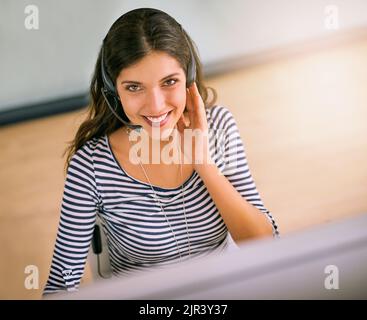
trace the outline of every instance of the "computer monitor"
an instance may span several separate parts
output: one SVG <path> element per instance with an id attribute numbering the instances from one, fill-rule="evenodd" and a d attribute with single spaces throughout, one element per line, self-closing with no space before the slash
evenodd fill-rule
<path id="1" fill-rule="evenodd" d="M 47 299 L 175 299 L 179 300 L 212 299 L 236 300 L 243 299 L 367 299 L 367 214 L 362 214 L 351 218 L 345 219 L 282 236 L 280 239 L 272 239 L 256 240 L 241 244 L 237 250 L 220 255 L 187 262 L 159 270 L 154 270 L 127 278 L 115 277 L 82 287 L 78 292 L 72 293 L 50 295 Z"/>

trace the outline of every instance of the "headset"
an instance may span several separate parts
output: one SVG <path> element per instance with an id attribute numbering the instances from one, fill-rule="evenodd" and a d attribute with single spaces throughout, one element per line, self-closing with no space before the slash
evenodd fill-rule
<path id="1" fill-rule="evenodd" d="M 108 74 L 105 64 L 104 51 L 104 40 L 102 45 L 101 52 L 101 72 L 102 76 L 103 86 L 101 90 L 103 96 L 109 108 L 114 115 L 126 126 L 134 130 L 141 131 L 143 127 L 139 125 L 134 125 L 130 123 L 128 118 L 123 110 L 123 107 L 113 82 Z M 179 24 L 182 31 L 190 52 L 190 59 L 187 70 L 186 81 L 186 87 L 189 87 L 196 79 L 196 66 L 195 57 L 192 50 L 189 42 L 185 34 L 181 25 Z"/>

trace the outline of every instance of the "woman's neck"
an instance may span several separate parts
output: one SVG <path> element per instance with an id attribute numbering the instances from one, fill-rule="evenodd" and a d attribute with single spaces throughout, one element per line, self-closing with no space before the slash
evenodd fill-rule
<path id="1" fill-rule="evenodd" d="M 166 139 L 157 139 L 153 138 L 146 132 L 139 133 L 130 131 L 122 127 L 126 142 L 128 143 L 129 159 L 136 162 L 137 158 L 141 160 L 143 164 L 179 164 L 183 156 L 180 152 L 182 149 L 180 136 L 175 128 L 172 132 Z"/>

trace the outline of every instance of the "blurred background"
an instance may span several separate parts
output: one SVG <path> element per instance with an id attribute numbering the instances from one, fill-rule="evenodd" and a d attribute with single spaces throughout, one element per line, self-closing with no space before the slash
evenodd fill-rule
<path id="1" fill-rule="evenodd" d="M 130 0 L 24 1 L 1 0 L 0 8 L 0 241 L 3 245 L 0 254 L 0 299 L 39 299 L 48 275 L 57 228 L 65 175 L 63 152 L 75 133 L 85 114 L 89 84 L 101 42 L 111 25 L 122 14 L 137 7 L 152 7 L 164 10 L 179 21 L 197 44 L 204 68 L 206 84 L 217 89 L 219 104 L 226 106 L 234 115 L 241 132 L 250 168 L 264 203 L 278 222 L 281 234 L 288 234 L 347 217 L 367 213 L 367 0 L 361 0 L 230 0 L 142 1 Z M 30 265 L 38 266 L 39 273 L 39 289 L 25 289 L 25 268 Z M 92 281 L 88 265 L 83 283 Z"/>

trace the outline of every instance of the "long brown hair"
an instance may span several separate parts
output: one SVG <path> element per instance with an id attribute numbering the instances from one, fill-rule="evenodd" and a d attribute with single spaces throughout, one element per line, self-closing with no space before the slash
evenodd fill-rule
<path id="1" fill-rule="evenodd" d="M 206 108 L 212 107 L 215 103 L 217 96 L 215 90 L 204 85 L 203 80 L 202 66 L 194 42 L 177 21 L 165 12 L 156 9 L 140 8 L 125 13 L 114 22 L 107 34 L 99 52 L 90 86 L 90 102 L 87 108 L 87 116 L 80 126 L 74 138 L 65 151 L 67 155 L 65 168 L 67 169 L 72 157 L 88 140 L 114 132 L 123 125 L 113 114 L 108 107 L 101 92 L 103 85 L 101 70 L 101 53 L 103 48 L 105 67 L 114 84 L 122 69 L 126 68 L 137 62 L 148 54 L 155 50 L 167 53 L 178 60 L 186 75 L 191 56 L 190 48 L 193 53 L 196 65 L 196 83 Z M 209 102 L 209 88 L 212 92 L 212 97 Z"/>

